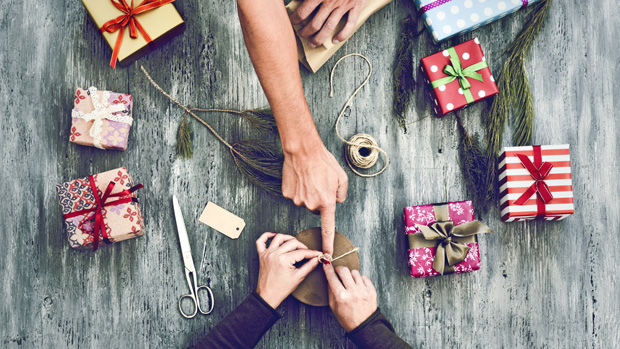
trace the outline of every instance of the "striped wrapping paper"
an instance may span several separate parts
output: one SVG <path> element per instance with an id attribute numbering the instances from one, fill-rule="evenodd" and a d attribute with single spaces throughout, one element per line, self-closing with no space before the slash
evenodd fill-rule
<path id="1" fill-rule="evenodd" d="M 550 162 L 553 166 L 549 174 L 544 180 L 548 186 L 553 197 L 550 201 L 546 202 L 545 208 L 546 213 L 538 218 L 537 201 L 541 199 L 536 192 L 523 204 L 518 206 L 515 202 L 535 181 L 531 174 L 523 165 L 516 154 L 521 154 L 526 156 L 534 163 L 534 146 L 514 147 L 505 147 L 499 157 L 499 166 L 500 206 L 502 221 L 508 222 L 541 218 L 545 220 L 560 220 L 574 214 L 573 191 L 571 174 L 569 145 L 541 145 L 542 162 Z"/>

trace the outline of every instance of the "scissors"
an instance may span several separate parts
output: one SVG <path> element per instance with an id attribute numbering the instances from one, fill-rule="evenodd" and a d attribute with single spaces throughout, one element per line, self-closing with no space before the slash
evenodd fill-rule
<path id="1" fill-rule="evenodd" d="M 185 270 L 186 279 L 190 290 L 189 294 L 182 295 L 179 301 L 179 309 L 182 315 L 186 318 L 192 318 L 199 312 L 206 315 L 212 312 L 214 305 L 214 298 L 211 289 L 207 286 L 198 286 L 196 272 L 192 256 L 191 247 L 189 242 L 185 224 L 178 201 L 175 195 L 173 195 L 173 204 L 174 212 L 178 233 Z M 201 307 L 198 295 L 199 290 L 204 289 L 208 294 L 208 298 L 210 305 L 210 309 L 205 312 Z M 191 314 L 187 314 L 183 309 L 182 302 L 185 298 L 191 299 L 193 303 L 193 311 Z"/>

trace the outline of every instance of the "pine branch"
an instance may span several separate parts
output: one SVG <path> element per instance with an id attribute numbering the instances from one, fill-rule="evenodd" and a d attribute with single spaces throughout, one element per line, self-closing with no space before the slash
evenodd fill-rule
<path id="1" fill-rule="evenodd" d="M 482 214 L 486 212 L 488 205 L 488 189 L 485 183 L 488 163 L 485 155 L 480 145 L 479 138 L 477 135 L 470 137 L 463 125 L 459 114 L 455 113 L 460 135 L 459 154 L 461 170 L 466 181 L 468 190 L 476 207 L 476 211 Z"/>
<path id="2" fill-rule="evenodd" d="M 394 65 L 393 88 L 393 109 L 396 114 L 398 122 L 400 127 L 406 130 L 406 114 L 409 108 L 415 84 L 414 75 L 413 52 L 413 47 L 414 39 L 417 35 L 415 25 L 411 15 L 402 21 L 402 31 Z"/>
<path id="3" fill-rule="evenodd" d="M 179 125 L 177 136 L 176 152 L 178 157 L 185 158 L 185 159 L 193 157 L 193 142 L 192 144 L 193 136 L 193 131 L 191 125 L 187 119 L 187 113 L 185 113 L 181 122 Z"/>
<path id="4" fill-rule="evenodd" d="M 274 132 L 277 128 L 274 116 L 270 108 L 260 108 L 256 109 L 245 110 L 240 113 L 256 130 L 262 133 L 269 133 Z"/>
<path id="5" fill-rule="evenodd" d="M 271 194 L 281 196 L 282 176 L 282 172 L 284 156 L 278 149 L 268 142 L 257 140 L 249 140 L 232 144 L 231 153 L 240 172 L 252 183 L 258 186 Z"/>

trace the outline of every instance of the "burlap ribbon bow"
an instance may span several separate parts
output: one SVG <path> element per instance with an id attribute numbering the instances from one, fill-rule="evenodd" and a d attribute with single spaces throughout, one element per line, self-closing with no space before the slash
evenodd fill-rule
<path id="1" fill-rule="evenodd" d="M 419 224 L 415 224 L 422 234 L 418 233 L 409 234 L 409 245 L 411 249 L 425 247 L 436 247 L 435 256 L 433 263 L 433 268 L 442 275 L 446 272 L 452 272 L 454 265 L 464 261 L 470 249 L 471 248 L 464 244 L 476 242 L 476 235 L 486 233 L 494 233 L 488 226 L 481 222 L 476 220 L 455 226 L 454 222 L 449 220 L 448 209 L 448 205 L 433 205 L 437 221 L 427 226 Z"/>

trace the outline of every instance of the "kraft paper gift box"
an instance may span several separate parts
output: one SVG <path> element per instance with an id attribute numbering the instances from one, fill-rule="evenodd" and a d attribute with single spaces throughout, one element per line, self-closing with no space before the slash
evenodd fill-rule
<path id="1" fill-rule="evenodd" d="M 114 243 L 144 235 L 144 223 L 137 196 L 135 191 L 143 187 L 141 184 L 135 185 L 133 179 L 123 166 L 117 169 L 62 183 L 56 186 L 60 204 L 65 221 L 65 225 L 70 246 L 77 249 L 97 249 L 100 243 Z"/>
<path id="2" fill-rule="evenodd" d="M 513 147 L 504 148 L 499 157 L 500 208 L 502 221 L 507 222 L 538 219 L 551 220 L 561 220 L 573 214 L 574 210 L 573 193 L 569 145 L 539 145 L 535 146 Z"/>
<path id="3" fill-rule="evenodd" d="M 298 56 L 301 63 L 313 73 L 316 73 L 336 52 L 348 39 L 348 38 L 336 44 L 333 43 L 333 39 L 342 29 L 346 23 L 346 15 L 328 36 L 323 44 L 320 46 L 313 48 L 308 45 L 308 40 L 297 35 L 297 32 L 305 26 L 306 22 L 301 23 L 293 26 L 296 36 L 298 52 Z M 364 7 L 361 11 L 354 30 L 350 37 L 375 13 L 393 0 L 366 0 Z M 296 0 L 292 0 L 286 7 L 289 15 L 292 13 L 301 5 L 302 1 Z"/>
<path id="4" fill-rule="evenodd" d="M 480 255 L 477 234 L 488 233 L 494 233 L 489 227 L 475 219 L 473 206 L 471 201 L 458 201 L 440 204 L 422 205 L 408 207 L 404 209 L 405 232 L 409 241 L 408 260 L 411 277 L 420 278 L 455 273 L 465 273 L 480 269 Z"/>
<path id="5" fill-rule="evenodd" d="M 449 113 L 466 107 L 471 104 L 490 97 L 498 93 L 494 78 L 488 66 L 478 38 L 476 38 L 421 59 L 421 69 L 428 87 L 433 109 L 437 117 L 442 117 Z"/>
<path id="6" fill-rule="evenodd" d="M 72 119 L 70 141 L 77 144 L 96 147 L 102 149 L 126 150 L 128 142 L 129 131 L 133 121 L 132 115 L 133 105 L 132 95 L 105 91 L 98 91 L 95 87 L 91 87 L 87 90 L 77 88 L 74 101 L 74 108 L 72 112 Z"/>
<path id="7" fill-rule="evenodd" d="M 82 0 L 86 9 L 113 51 L 110 65 L 115 69 L 117 58 L 122 67 L 127 65 L 146 54 L 161 44 L 182 32 L 185 27 L 183 20 L 173 4 L 174 0 Z"/>
<path id="8" fill-rule="evenodd" d="M 480 0 L 414 0 L 419 13 L 421 16 L 434 41 L 438 43 L 454 36 L 474 30 L 482 26 L 525 8 L 529 5 L 540 0 L 488 0 L 484 1 Z"/>

